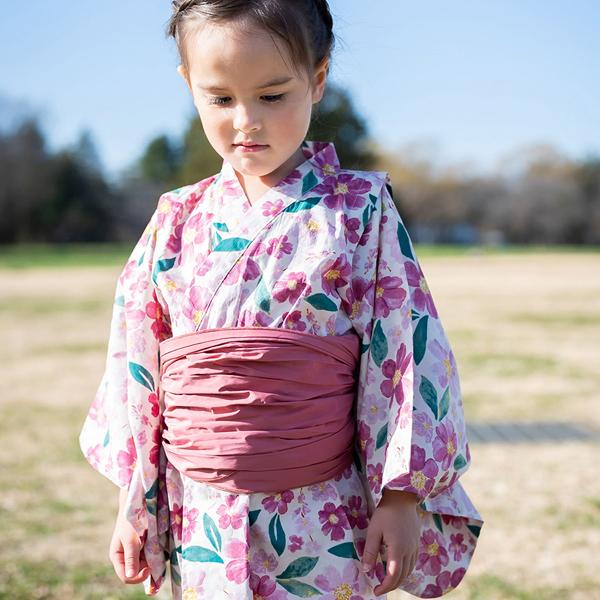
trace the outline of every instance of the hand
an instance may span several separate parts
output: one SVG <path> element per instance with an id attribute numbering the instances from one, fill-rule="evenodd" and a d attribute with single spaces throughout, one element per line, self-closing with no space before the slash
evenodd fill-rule
<path id="1" fill-rule="evenodd" d="M 364 570 L 368 571 L 373 567 L 381 545 L 386 546 L 387 572 L 382 583 L 374 588 L 374 594 L 380 595 L 396 589 L 399 585 L 414 569 L 417 559 L 421 525 L 417 509 L 418 499 L 416 495 L 399 491 L 385 489 L 383 497 L 374 511 L 369 523 L 362 561 Z"/>
<path id="2" fill-rule="evenodd" d="M 131 524 L 119 513 L 109 548 L 109 558 L 118 577 L 123 583 L 130 584 L 138 584 L 143 582 L 151 573 L 146 561 L 142 546 L 142 541 Z"/>

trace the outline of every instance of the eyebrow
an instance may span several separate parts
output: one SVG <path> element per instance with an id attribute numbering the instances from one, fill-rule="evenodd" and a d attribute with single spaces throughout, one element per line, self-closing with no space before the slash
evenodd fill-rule
<path id="1" fill-rule="evenodd" d="M 292 80 L 292 77 L 287 76 L 276 78 L 258 87 L 257 89 L 263 89 L 287 83 Z M 223 88 L 216 86 L 211 85 L 207 86 L 201 86 L 197 86 L 204 91 L 211 91 L 218 92 L 227 91 L 226 88 Z"/>

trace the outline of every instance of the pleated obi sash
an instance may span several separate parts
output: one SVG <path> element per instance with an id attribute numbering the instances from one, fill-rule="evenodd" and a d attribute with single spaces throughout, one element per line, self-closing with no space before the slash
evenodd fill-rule
<path id="1" fill-rule="evenodd" d="M 167 339 L 160 343 L 160 376 L 164 402 L 164 424 L 162 444 L 168 459 L 179 471 L 191 478 L 235 493 L 274 492 L 315 483 L 337 475 L 352 462 L 355 424 L 353 410 L 356 391 L 360 340 L 354 331 L 338 336 L 320 336 L 293 330 L 269 327 L 227 327 L 201 330 Z"/>

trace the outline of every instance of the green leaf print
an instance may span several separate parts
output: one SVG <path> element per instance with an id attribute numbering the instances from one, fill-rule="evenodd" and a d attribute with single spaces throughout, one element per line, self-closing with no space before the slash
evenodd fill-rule
<path id="1" fill-rule="evenodd" d="M 294 579 L 277 579 L 277 582 L 289 592 L 294 595 L 303 598 L 318 596 L 322 596 L 322 593 L 317 589 L 309 585 Z"/>
<path id="2" fill-rule="evenodd" d="M 139 364 L 129 361 L 129 368 L 130 372 L 135 380 L 151 391 L 154 391 L 154 382 L 153 378 L 151 374 L 146 368 Z"/>
<path id="3" fill-rule="evenodd" d="M 282 212 L 293 213 L 303 210 L 309 210 L 313 208 L 322 199 L 320 197 L 307 198 L 309 199 L 293 202 L 285 208 Z"/>
<path id="4" fill-rule="evenodd" d="M 399 242 L 400 248 L 403 255 L 409 258 L 414 261 L 414 257 L 410 247 L 410 240 L 407 232 L 403 224 L 399 221 L 397 229 L 397 235 Z"/>
<path id="5" fill-rule="evenodd" d="M 157 282 L 156 278 L 158 273 L 166 271 L 172 268 L 175 262 L 176 258 L 175 257 L 167 259 L 162 259 L 157 262 L 154 267 L 152 275 L 152 279 L 156 286 Z"/>
<path id="6" fill-rule="evenodd" d="M 472 525 L 467 525 L 467 527 L 475 537 L 479 538 L 481 528 L 480 526 Z"/>
<path id="7" fill-rule="evenodd" d="M 138 261 L 137 266 L 139 266 L 143 261 L 143 257 L 144 259 L 145 251 L 140 257 Z"/>
<path id="8" fill-rule="evenodd" d="M 363 344 L 361 340 L 360 345 L 360 355 L 364 354 L 369 348 L 370 347 L 370 343 L 368 344 Z"/>
<path id="9" fill-rule="evenodd" d="M 447 387 L 439 401 L 438 410 L 438 420 L 442 420 L 448 412 L 449 408 L 449 389 Z"/>
<path id="10" fill-rule="evenodd" d="M 283 573 L 276 575 L 276 578 L 290 579 L 305 576 L 313 569 L 318 561 L 318 557 L 300 557 L 290 563 Z"/>
<path id="11" fill-rule="evenodd" d="M 309 171 L 303 179 L 302 191 L 302 195 L 306 194 L 308 191 L 317 185 L 318 180 L 313 171 Z"/>
<path id="12" fill-rule="evenodd" d="M 156 497 L 158 488 L 159 482 L 158 478 L 156 478 L 152 485 L 145 493 L 145 498 L 148 500 Z"/>
<path id="13" fill-rule="evenodd" d="M 235 237 L 231 237 L 233 238 L 228 238 L 221 241 L 212 249 L 213 252 L 218 251 L 237 251 L 245 249 L 250 243 L 250 240 L 243 238 Z"/>
<path id="14" fill-rule="evenodd" d="M 270 306 L 271 297 L 267 288 L 265 284 L 262 275 L 261 278 L 257 285 L 256 290 L 254 295 L 256 304 L 260 310 L 269 313 L 271 304 Z"/>
<path id="15" fill-rule="evenodd" d="M 414 357 L 416 364 L 419 364 L 423 358 L 425 354 L 427 339 L 427 331 L 428 315 L 424 315 L 418 323 L 414 331 L 413 336 Z"/>
<path id="16" fill-rule="evenodd" d="M 362 216 L 362 221 L 363 227 L 366 227 L 371 217 L 371 216 L 375 209 L 372 205 L 367 205 L 364 210 Z"/>
<path id="17" fill-rule="evenodd" d="M 116 297 L 114 301 L 114 304 L 118 306 L 124 306 L 125 302 L 124 299 L 124 295 L 119 295 L 121 296 Z"/>
<path id="18" fill-rule="evenodd" d="M 222 545 L 221 535 L 213 519 L 206 513 L 204 513 L 203 521 L 204 531 L 211 544 L 216 551 L 221 551 L 221 543 Z"/>
<path id="19" fill-rule="evenodd" d="M 419 387 L 419 391 L 421 394 L 424 400 L 431 410 L 435 418 L 437 419 L 438 410 L 437 401 L 437 393 L 434 386 L 425 376 L 421 376 L 421 382 Z"/>
<path id="20" fill-rule="evenodd" d="M 455 470 L 459 470 L 465 467 L 467 463 L 465 458 L 462 454 L 458 454 L 455 459 L 453 465 L 453 466 Z"/>
<path id="21" fill-rule="evenodd" d="M 335 313 L 338 309 L 337 305 L 324 293 L 318 293 L 307 297 L 305 301 L 309 302 L 315 309 L 330 311 Z"/>
<path id="22" fill-rule="evenodd" d="M 432 518 L 437 528 L 440 532 L 441 533 L 443 533 L 443 527 L 441 518 L 439 514 L 437 513 L 432 513 Z"/>
<path id="23" fill-rule="evenodd" d="M 229 232 L 229 230 L 227 224 L 222 222 L 213 222 L 212 225 L 218 230 L 222 231 Z"/>
<path id="24" fill-rule="evenodd" d="M 371 344 L 371 351 L 374 361 L 377 366 L 381 366 L 381 364 L 388 354 L 388 346 L 387 339 L 382 329 L 380 320 L 378 320 L 373 329 Z"/>
<path id="25" fill-rule="evenodd" d="M 108 445 L 110 438 L 109 428 L 106 431 L 106 434 L 103 441 L 103 447 L 105 447 Z"/>
<path id="26" fill-rule="evenodd" d="M 252 526 L 257 519 L 261 511 L 261 509 L 256 509 L 258 510 L 249 511 L 248 515 L 249 519 L 249 526 Z"/>
<path id="27" fill-rule="evenodd" d="M 328 552 L 336 556 L 344 558 L 350 558 L 354 559 L 359 560 L 356 550 L 354 546 L 353 542 L 345 542 L 332 547 L 328 549 Z"/>
<path id="28" fill-rule="evenodd" d="M 211 549 L 199 546 L 190 546 L 183 548 L 182 557 L 186 560 L 194 562 L 211 562 L 224 563 L 223 559 L 215 552 Z"/>
<path id="29" fill-rule="evenodd" d="M 382 448 L 387 441 L 388 425 L 387 423 L 386 423 L 379 431 L 376 438 L 376 449 Z"/>
<path id="30" fill-rule="evenodd" d="M 270 541 L 279 556 L 281 556 L 286 547 L 286 536 L 282 526 L 279 514 L 275 514 L 271 520 L 268 528 Z"/>

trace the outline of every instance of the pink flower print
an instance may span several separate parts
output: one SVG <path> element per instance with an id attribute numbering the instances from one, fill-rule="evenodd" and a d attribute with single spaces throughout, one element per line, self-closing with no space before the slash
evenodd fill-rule
<path id="1" fill-rule="evenodd" d="M 362 497 L 357 495 L 349 496 L 348 505 L 346 508 L 346 512 L 350 526 L 353 528 L 357 527 L 360 529 L 365 529 L 368 525 L 367 513 L 362 509 Z"/>
<path id="2" fill-rule="evenodd" d="M 88 448 L 86 454 L 87 459 L 97 470 L 100 464 L 102 446 L 99 444 Z"/>
<path id="3" fill-rule="evenodd" d="M 338 175 L 326 176 L 322 182 L 312 190 L 317 194 L 321 194 L 324 196 L 323 203 L 329 208 L 334 210 L 346 207 L 349 209 L 357 209 L 363 207 L 366 201 L 364 195 L 371 189 L 372 185 L 369 181 L 356 176 L 350 173 L 339 173 Z"/>
<path id="4" fill-rule="evenodd" d="M 250 588 L 252 591 L 254 600 L 284 600 L 288 597 L 284 590 L 276 590 L 276 584 L 268 575 L 260 576 L 260 577 L 251 572 L 249 582 Z"/>
<path id="5" fill-rule="evenodd" d="M 420 311 L 424 311 L 425 307 L 430 315 L 437 318 L 438 314 L 435 305 L 425 278 L 420 266 L 409 260 L 405 261 L 405 268 L 408 282 L 411 287 L 412 300 L 416 308 Z"/>
<path id="6" fill-rule="evenodd" d="M 126 450 L 120 450 L 117 455 L 117 461 L 119 468 L 119 480 L 121 485 L 127 485 L 130 481 L 133 475 L 137 459 L 137 454 L 132 435 L 127 439 L 126 446 Z"/>
<path id="7" fill-rule="evenodd" d="M 413 421 L 415 425 L 415 432 L 427 442 L 430 443 L 433 435 L 433 425 L 432 421 L 427 414 L 423 411 L 413 411 Z"/>
<path id="8" fill-rule="evenodd" d="M 263 499 L 262 503 L 268 512 L 273 512 L 276 510 L 281 514 L 285 514 L 288 509 L 288 505 L 294 497 L 294 492 L 288 489 L 274 495 L 269 496 Z"/>
<path id="9" fill-rule="evenodd" d="M 195 530 L 197 523 L 197 518 L 200 510 L 193 508 L 191 509 L 184 505 L 183 511 L 182 532 L 182 543 L 189 543 Z"/>
<path id="10" fill-rule="evenodd" d="M 390 398 L 389 407 L 395 397 L 397 404 L 402 405 L 404 398 L 404 391 L 402 381 L 404 376 L 409 370 L 412 360 L 412 353 L 406 353 L 406 345 L 402 342 L 396 353 L 396 360 L 386 359 L 382 365 L 382 372 L 386 379 L 380 384 L 380 389 L 384 396 Z"/>
<path id="11" fill-rule="evenodd" d="M 170 512 L 171 527 L 172 527 L 175 539 L 178 543 L 181 539 L 182 534 L 183 512 L 183 507 L 176 503 L 173 503 L 173 507 Z"/>
<path id="12" fill-rule="evenodd" d="M 433 441 L 433 456 L 438 462 L 442 460 L 442 468 L 447 469 L 449 468 L 456 454 L 458 445 L 457 436 L 450 421 L 445 421 L 436 427 L 436 432 L 437 436 Z"/>
<path id="13" fill-rule="evenodd" d="M 449 546 L 449 550 L 453 553 L 453 557 L 455 561 L 459 561 L 468 548 L 466 544 L 463 543 L 464 538 L 463 534 L 459 533 L 457 534 L 451 534 L 450 536 L 451 542 Z"/>
<path id="14" fill-rule="evenodd" d="M 227 564 L 225 569 L 227 579 L 235 582 L 239 584 L 243 583 L 249 576 L 250 570 L 249 571 L 248 549 L 249 551 L 248 544 L 240 540 L 233 539 L 226 546 L 226 553 L 227 557 L 232 559 Z"/>
<path id="15" fill-rule="evenodd" d="M 282 257 L 286 254 L 290 255 L 293 249 L 293 245 L 288 241 L 288 235 L 284 235 L 282 236 L 273 238 L 268 241 L 267 246 L 267 253 L 272 256 L 278 259 Z"/>
<path id="16" fill-rule="evenodd" d="M 359 586 L 358 567 L 354 561 L 348 561 L 341 573 L 334 567 L 330 566 L 326 567 L 324 573 L 319 574 L 315 579 L 315 583 L 318 588 L 328 593 L 326 597 L 329 600 L 361 600 L 362 595 L 359 595 L 360 588 Z"/>
<path id="17" fill-rule="evenodd" d="M 320 501 L 322 502 L 330 499 L 334 499 L 338 496 L 336 490 L 332 484 L 324 481 L 310 485 L 309 489 L 312 493 L 312 499 L 316 501 Z"/>
<path id="18" fill-rule="evenodd" d="M 369 486 L 373 493 L 378 494 L 381 489 L 383 470 L 383 466 L 380 462 L 375 465 L 369 464 L 367 466 L 367 477 Z"/>
<path id="19" fill-rule="evenodd" d="M 335 174 L 339 168 L 339 164 L 331 146 L 325 144 L 323 148 L 315 149 L 316 153 L 313 159 L 313 161 L 325 176 L 330 176 Z"/>
<path id="20" fill-rule="evenodd" d="M 372 282 L 360 277 L 355 277 L 352 281 L 346 292 L 346 297 L 342 301 L 342 307 L 351 320 L 356 320 L 366 311 L 367 303 L 372 304 L 373 299 L 374 287 Z"/>
<path id="21" fill-rule="evenodd" d="M 361 223 L 359 219 L 354 217 L 350 218 L 346 215 L 342 213 L 342 222 L 344 229 L 346 241 L 353 244 L 359 242 L 359 236 L 357 232 L 360 228 Z"/>
<path id="22" fill-rule="evenodd" d="M 310 536 L 306 541 L 305 550 L 306 555 L 317 555 L 321 553 L 322 549 L 322 545 L 318 541 L 314 539 Z"/>
<path id="23" fill-rule="evenodd" d="M 251 571 L 255 573 L 266 573 L 273 572 L 278 567 L 278 562 L 274 554 L 270 553 L 268 554 L 264 549 L 260 548 L 254 554 L 250 562 Z"/>
<path id="24" fill-rule="evenodd" d="M 242 257 L 237 260 L 233 268 L 232 268 L 224 281 L 225 284 L 230 285 L 236 284 L 240 281 L 240 277 L 244 281 L 253 281 L 261 274 L 259 265 L 252 259 L 248 257 Z"/>
<path id="25" fill-rule="evenodd" d="M 321 276 L 322 286 L 326 294 L 332 294 L 336 288 L 342 287 L 346 285 L 352 274 L 352 267 L 348 262 L 346 255 L 342 254 L 333 261 L 326 264 Z"/>
<path id="26" fill-rule="evenodd" d="M 427 575 L 438 575 L 443 567 L 448 565 L 449 559 L 447 552 L 443 544 L 443 540 L 439 534 L 432 529 L 426 529 L 421 536 L 421 539 L 417 561 L 415 568 L 421 570 Z"/>
<path id="27" fill-rule="evenodd" d="M 304 541 L 302 537 L 300 536 L 295 535 L 291 535 L 289 539 L 290 539 L 290 544 L 288 545 L 288 549 L 292 552 L 299 551 L 297 550 L 303 549 L 302 548 Z"/>
<path id="28" fill-rule="evenodd" d="M 306 289 L 307 294 L 310 290 L 310 286 L 306 282 L 306 274 L 303 272 L 291 272 L 287 273 L 284 273 L 283 277 L 276 282 L 273 288 L 273 296 L 279 303 L 287 301 L 293 304 L 297 301 Z"/>
<path id="29" fill-rule="evenodd" d="M 184 224 L 180 223 L 173 229 L 171 234 L 166 244 L 166 248 L 172 253 L 176 255 L 180 253 L 182 242 L 182 233 Z"/>
<path id="30" fill-rule="evenodd" d="M 302 313 L 298 310 L 294 310 L 283 315 L 283 327 L 286 328 L 298 331 L 305 331 L 307 326 L 305 322 L 302 319 Z"/>
<path id="31" fill-rule="evenodd" d="M 244 518 L 248 512 L 248 506 L 243 506 L 241 511 L 236 510 L 236 504 L 237 496 L 233 494 L 228 494 L 225 499 L 225 503 L 220 505 L 216 511 L 220 515 L 219 520 L 219 524 L 222 529 L 225 529 L 230 526 L 234 529 L 239 529 L 244 523 Z"/>
<path id="32" fill-rule="evenodd" d="M 426 450 L 412 443 L 411 450 L 410 472 L 393 480 L 394 484 L 404 485 L 406 491 L 414 492 L 421 498 L 425 498 L 432 490 L 435 483 L 435 479 L 439 471 L 438 465 L 434 459 L 426 459 Z"/>
<path id="33" fill-rule="evenodd" d="M 205 308 L 210 299 L 209 294 L 205 286 L 192 286 L 190 289 L 188 301 L 183 304 L 183 314 L 196 325 L 199 325 L 201 319 Z"/>
<path id="34" fill-rule="evenodd" d="M 397 309 L 401 307 L 406 297 L 406 291 L 402 286 L 402 279 L 395 276 L 385 276 L 379 278 L 376 283 L 375 292 L 375 300 L 374 315 L 378 317 L 387 317 L 392 309 Z"/>
<path id="35" fill-rule="evenodd" d="M 450 348 L 442 346 L 436 338 L 428 346 L 434 356 L 440 360 L 434 364 L 433 370 L 438 377 L 438 381 L 441 387 L 445 389 L 447 385 L 450 385 L 450 392 L 453 397 L 457 397 L 459 393 L 457 372 L 457 368 L 454 355 Z"/>
<path id="36" fill-rule="evenodd" d="M 278 199 L 274 201 L 268 200 L 264 201 L 261 206 L 261 211 L 263 216 L 274 216 L 282 210 L 284 203 L 282 199 Z"/>
<path id="37" fill-rule="evenodd" d="M 151 392 L 148 396 L 147 400 L 148 402 L 151 406 L 151 412 L 152 416 L 156 417 L 159 415 L 160 409 L 158 398 L 157 394 L 155 392 Z"/>
<path id="38" fill-rule="evenodd" d="M 99 427 L 105 426 L 107 422 L 103 394 L 97 393 L 94 397 L 89 412 L 90 419 L 95 421 Z"/>
<path id="39" fill-rule="evenodd" d="M 162 436 L 160 428 L 157 427 L 153 429 L 152 440 L 152 445 L 149 454 L 149 459 L 150 463 L 156 466 L 158 465 L 161 444 L 161 440 Z"/>
<path id="40" fill-rule="evenodd" d="M 358 445 L 362 458 L 366 460 L 372 457 L 374 450 L 374 441 L 371 435 L 370 427 L 364 422 L 360 422 L 358 430 Z"/>
<path id="41" fill-rule="evenodd" d="M 322 509 L 318 513 L 320 522 L 323 524 L 321 529 L 325 535 L 329 534 L 332 541 L 344 539 L 344 530 L 350 529 L 350 527 L 344 507 L 341 505 L 336 506 L 330 502 L 326 502 Z"/>

